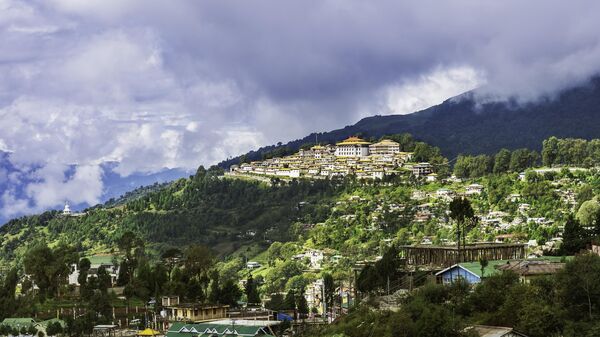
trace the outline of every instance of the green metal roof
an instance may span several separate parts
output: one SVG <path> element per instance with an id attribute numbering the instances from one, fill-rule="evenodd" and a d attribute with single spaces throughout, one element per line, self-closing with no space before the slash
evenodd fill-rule
<path id="1" fill-rule="evenodd" d="M 459 266 L 467 270 L 472 273 L 481 278 L 482 274 L 481 266 L 479 262 L 464 262 L 459 264 Z M 508 260 L 493 260 L 488 262 L 488 266 L 484 270 L 484 277 L 488 277 L 493 275 L 499 272 L 494 266 L 505 264 Z"/>
<path id="2" fill-rule="evenodd" d="M 37 322 L 32 318 L 5 318 L 0 324 L 0 325 L 4 325 L 12 327 L 24 327 L 22 326 L 28 327 L 35 324 Z"/>
<path id="3" fill-rule="evenodd" d="M 237 324 L 233 325 L 229 324 L 212 324 L 208 322 L 206 323 L 187 324 L 183 323 L 174 323 L 169 329 L 166 335 L 167 337 L 184 336 L 202 336 L 211 336 L 215 333 L 222 337 L 235 336 L 235 337 L 242 336 L 255 336 L 264 327 L 260 326 L 239 325 Z M 194 329 L 196 331 L 182 332 L 179 331 L 184 327 L 188 330 Z M 237 331 L 237 335 L 230 332 Z M 209 332 L 205 332 L 209 329 Z"/>
<path id="4" fill-rule="evenodd" d="M 66 327 L 66 322 L 60 319 L 54 318 L 46 320 L 38 323 L 46 328 L 49 324 L 57 322 L 58 323 L 64 328 Z"/>
<path id="5" fill-rule="evenodd" d="M 87 256 L 86 258 L 89 259 L 91 264 L 110 264 L 112 263 L 113 255 L 95 255 L 91 256 Z"/>
<path id="6" fill-rule="evenodd" d="M 496 274 L 501 272 L 495 268 L 497 266 L 505 264 L 510 260 L 488 260 L 488 265 L 484 270 L 484 277 L 488 277 Z M 482 274 L 481 266 L 479 262 L 463 262 L 458 265 L 472 273 L 481 278 Z M 542 256 L 542 257 L 531 259 L 524 259 L 522 260 L 535 261 L 561 262 L 563 259 L 569 260 L 573 259 L 573 256 Z M 514 259 L 509 261 L 515 261 Z"/>

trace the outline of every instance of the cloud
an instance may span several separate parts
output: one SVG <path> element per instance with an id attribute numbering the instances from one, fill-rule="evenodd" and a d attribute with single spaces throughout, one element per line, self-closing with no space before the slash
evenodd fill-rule
<path id="1" fill-rule="evenodd" d="M 261 0 L 250 3 L 228 1 L 76 0 L 0 0 L 0 131 L 0 151 L 9 152 L 2 187 L 0 213 L 15 215 L 59 206 L 63 201 L 92 203 L 102 199 L 103 175 L 97 167 L 108 161 L 115 161 L 114 171 L 123 176 L 177 167 L 192 170 L 267 144 L 298 138 L 308 133 L 342 127 L 368 115 L 413 112 L 480 85 L 480 95 L 500 100 L 512 95 L 525 102 L 584 81 L 600 69 L 599 3 L 591 1 L 572 3 L 550 0 L 486 2 L 461 0 L 452 2 L 344 1 L 339 0 L 288 2 Z M 89 193 L 78 193 L 78 187 L 89 185 Z"/>
<path id="2" fill-rule="evenodd" d="M 386 111 L 390 114 L 406 114 L 421 110 L 441 103 L 449 98 L 477 88 L 485 83 L 483 76 L 473 69 L 468 67 L 457 67 L 459 68 L 440 69 L 428 74 L 423 75 L 417 80 L 390 86 L 383 91 L 386 98 Z"/>

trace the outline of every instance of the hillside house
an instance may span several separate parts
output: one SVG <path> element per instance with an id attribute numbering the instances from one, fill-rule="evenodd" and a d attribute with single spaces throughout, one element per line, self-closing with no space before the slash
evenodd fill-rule
<path id="1" fill-rule="evenodd" d="M 482 185 L 478 184 L 471 184 L 466 187 L 465 195 L 478 195 L 482 193 L 484 187 Z"/>
<path id="2" fill-rule="evenodd" d="M 518 274 L 522 282 L 529 282 L 533 279 L 538 277 L 556 274 L 557 272 L 565 267 L 565 263 L 548 261 L 549 260 L 522 260 L 520 261 L 508 261 L 504 264 L 496 266 L 497 269 L 501 271 L 508 270 L 512 271 Z"/>
<path id="3" fill-rule="evenodd" d="M 507 327 L 488 326 L 480 325 L 476 325 L 466 329 L 469 330 L 473 330 L 481 337 L 527 337 L 527 336 L 514 330 L 513 328 Z"/>
<path id="4" fill-rule="evenodd" d="M 464 279 L 467 283 L 472 284 L 480 283 L 484 277 L 488 277 L 499 272 L 494 267 L 505 262 L 506 261 L 489 261 L 487 267 L 482 271 L 481 266 L 479 262 L 468 262 L 455 264 L 435 274 L 437 282 L 443 284 L 450 284 L 459 279 Z"/>
<path id="5" fill-rule="evenodd" d="M 412 174 L 415 176 L 419 177 L 426 176 L 429 174 L 433 173 L 433 167 L 430 163 L 422 162 L 424 163 L 419 163 L 412 166 Z"/>
<path id="6" fill-rule="evenodd" d="M 116 285 L 119 272 L 119 264 L 112 261 L 112 256 L 92 256 L 87 258 L 90 260 L 90 268 L 88 271 L 88 279 L 91 277 L 97 277 L 98 271 L 102 266 L 106 270 L 110 277 L 112 286 Z M 80 272 L 78 264 L 74 264 L 70 267 L 72 271 L 68 278 L 68 285 L 80 286 L 78 280 Z"/>
<path id="7" fill-rule="evenodd" d="M 262 266 L 259 262 L 253 261 L 248 261 L 246 264 L 246 268 L 249 269 L 256 269 L 261 267 Z"/>
<path id="8" fill-rule="evenodd" d="M 196 303 L 179 303 L 179 296 L 162 296 L 162 304 L 164 308 L 166 317 L 169 321 L 190 322 L 200 322 L 227 318 L 227 310 L 230 306 L 225 305 L 207 306 Z"/>

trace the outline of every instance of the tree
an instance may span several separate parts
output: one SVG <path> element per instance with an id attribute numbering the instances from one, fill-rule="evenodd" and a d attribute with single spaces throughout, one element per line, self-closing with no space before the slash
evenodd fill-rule
<path id="1" fill-rule="evenodd" d="M 25 272 L 31 276 L 33 280 L 40 290 L 41 297 L 60 295 L 60 288 L 67 282 L 67 278 L 71 271 L 71 266 L 78 261 L 74 248 L 61 243 L 54 249 L 49 248 L 46 243 L 40 242 L 31 247 L 26 253 L 23 262 Z"/>
<path id="2" fill-rule="evenodd" d="M 539 160 L 539 155 L 536 151 L 531 151 L 525 148 L 521 148 L 523 149 L 518 149 L 512 152 L 511 156 L 510 167 L 510 171 L 517 172 L 521 172 L 527 168 L 535 166 Z"/>
<path id="3" fill-rule="evenodd" d="M 188 272 L 190 276 L 198 276 L 206 271 L 212 267 L 214 261 L 213 256 L 208 247 L 201 245 L 191 245 L 185 250 L 184 255 L 184 264 L 186 272 Z"/>
<path id="4" fill-rule="evenodd" d="M 460 244 L 462 239 L 464 249 L 465 243 L 466 233 L 470 228 L 474 221 L 474 211 L 469 200 L 466 198 L 460 197 L 456 197 L 451 201 L 449 206 L 450 214 L 450 218 L 456 221 L 457 225 L 456 233 L 458 249 L 460 250 Z"/>
<path id="5" fill-rule="evenodd" d="M 596 221 L 600 215 L 600 203 L 596 200 L 593 199 L 583 202 L 578 211 L 576 216 L 577 220 L 584 226 L 587 227 L 596 226 Z"/>
<path id="6" fill-rule="evenodd" d="M 565 266 L 557 275 L 558 290 L 562 303 L 572 317 L 576 319 L 582 316 L 592 320 L 600 307 L 600 284 L 597 279 L 600 279 L 600 256 L 589 253 L 576 256 L 573 260 L 568 262 Z"/>
<path id="7" fill-rule="evenodd" d="M 83 299 L 88 300 L 91 296 L 91 290 L 88 284 L 88 273 L 91 266 L 90 260 L 87 258 L 82 258 L 78 264 L 79 274 L 77 279 L 80 286 L 79 289 L 80 295 Z"/>
<path id="8" fill-rule="evenodd" d="M 285 311 L 286 310 L 296 310 L 296 296 L 295 291 L 294 289 L 290 289 L 286 295 L 283 302 Z"/>
<path id="9" fill-rule="evenodd" d="M 220 303 L 231 306 L 232 307 L 236 307 L 238 303 L 237 303 L 241 295 L 242 297 L 242 292 L 235 282 L 232 280 L 227 280 L 221 289 L 220 294 Z"/>
<path id="10" fill-rule="evenodd" d="M 326 306 L 327 312 L 331 312 L 333 308 L 334 303 L 336 294 L 336 288 L 334 280 L 332 275 L 328 273 L 324 273 L 323 276 L 324 299 L 324 301 Z"/>
<path id="11" fill-rule="evenodd" d="M 381 260 L 376 263 L 376 269 L 378 274 L 380 278 L 386 281 L 386 291 L 389 293 L 390 278 L 394 276 L 400 266 L 400 261 L 399 252 L 396 246 L 392 245 L 383 255 Z"/>
<path id="12" fill-rule="evenodd" d="M 219 274 L 217 270 L 213 271 L 211 275 L 210 290 L 209 296 L 208 298 L 210 303 L 219 303 L 221 296 L 220 291 L 221 291 L 219 283 Z"/>
<path id="13" fill-rule="evenodd" d="M 503 148 L 495 155 L 494 160 L 493 172 L 496 173 L 501 173 L 508 172 L 508 171 L 510 167 L 511 156 L 511 152 L 508 150 Z"/>
<path id="14" fill-rule="evenodd" d="M 272 295 L 269 301 L 264 306 L 272 310 L 276 311 L 280 310 L 285 309 L 284 301 L 284 297 L 281 293 L 277 293 Z"/>
<path id="15" fill-rule="evenodd" d="M 281 252 L 282 246 L 283 246 L 281 242 L 275 242 L 270 245 L 270 246 L 267 251 L 267 255 L 268 265 L 270 266 L 274 266 L 276 261 L 281 258 Z"/>
<path id="16" fill-rule="evenodd" d="M 305 294 L 305 289 L 301 288 L 298 294 L 297 303 L 297 308 L 301 318 L 305 318 L 308 315 L 309 311 L 308 303 L 304 294 Z"/>
<path id="17" fill-rule="evenodd" d="M 559 140 L 553 136 L 543 141 L 542 158 L 542 162 L 544 166 L 552 166 L 555 162 L 557 158 L 559 149 Z"/>
<path id="18" fill-rule="evenodd" d="M 357 287 L 360 292 L 367 293 L 372 291 L 376 289 L 380 284 L 379 275 L 376 269 L 373 265 L 366 265 L 361 271 L 357 279 Z"/>
<path id="19" fill-rule="evenodd" d="M 484 275 L 485 269 L 488 265 L 489 264 L 488 260 L 484 257 L 480 258 L 479 260 L 481 271 L 481 276 L 483 279 Z"/>
<path id="20" fill-rule="evenodd" d="M 11 268 L 6 274 L 3 279 L 0 279 L 0 319 L 4 318 L 9 317 L 16 311 L 17 305 L 15 295 L 17 284 L 19 279 L 17 271 L 15 268 Z"/>
<path id="21" fill-rule="evenodd" d="M 587 236 L 585 230 L 582 228 L 577 220 L 573 215 L 568 215 L 564 228 L 563 235 L 563 241 L 560 247 L 561 254 L 566 255 L 573 255 L 579 253 L 583 249 L 585 249 L 587 241 Z"/>
<path id="22" fill-rule="evenodd" d="M 251 274 L 250 274 L 247 280 L 245 287 L 245 293 L 247 297 L 247 300 L 248 304 L 260 304 L 261 302 L 260 296 L 257 287 L 253 278 Z"/>

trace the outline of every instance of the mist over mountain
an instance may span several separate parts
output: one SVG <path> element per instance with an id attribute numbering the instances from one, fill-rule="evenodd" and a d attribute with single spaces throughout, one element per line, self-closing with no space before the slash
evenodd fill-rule
<path id="1" fill-rule="evenodd" d="M 546 96 L 523 104 L 516 101 L 486 102 L 475 90 L 449 99 L 438 105 L 410 114 L 367 117 L 352 125 L 325 133 L 311 134 L 303 138 L 284 144 L 265 147 L 250 152 L 245 155 L 248 160 L 260 160 L 263 154 L 281 147 L 287 147 L 292 151 L 297 149 L 303 144 L 316 142 L 332 143 L 353 135 L 359 135 L 365 137 L 380 137 L 387 134 L 410 133 L 416 138 L 439 147 L 447 157 L 452 158 L 459 154 L 493 153 L 502 148 L 514 149 L 525 147 L 532 149 L 539 149 L 543 140 L 551 136 L 581 138 L 588 139 L 600 136 L 600 77 L 594 77 L 588 83 L 565 90 L 552 97 Z M 240 156 L 220 163 L 223 168 L 239 162 Z"/>
<path id="2" fill-rule="evenodd" d="M 86 195 L 92 190 L 96 189 L 96 186 L 91 186 L 82 179 L 73 179 L 79 167 L 76 165 L 71 165 L 64 177 L 65 180 L 73 182 L 67 188 L 79 189 L 82 197 L 79 202 L 70 202 L 70 205 L 73 210 L 79 211 L 96 204 L 105 202 L 111 199 L 116 199 L 137 188 L 154 184 L 168 182 L 187 176 L 190 173 L 183 169 L 165 169 L 152 173 L 147 173 L 137 172 L 127 176 L 122 176 L 115 172 L 116 163 L 111 162 L 100 165 L 101 172 L 100 173 L 102 183 L 99 193 L 100 197 L 96 200 L 87 198 Z M 21 205 L 21 209 L 14 209 L 14 213 L 6 213 L 0 212 L 0 227 L 11 218 L 29 213 L 27 209 L 33 206 L 29 196 L 31 184 L 37 182 L 34 180 L 23 180 L 23 174 L 16 168 L 11 165 L 10 161 L 5 158 L 10 155 L 5 153 L 0 153 L 0 190 L 5 191 L 12 185 L 15 198 L 23 200 L 16 205 Z M 4 202 L 8 202 L 8 200 L 0 200 L 0 207 Z M 66 197 L 62 202 L 69 201 Z"/>

